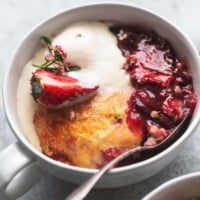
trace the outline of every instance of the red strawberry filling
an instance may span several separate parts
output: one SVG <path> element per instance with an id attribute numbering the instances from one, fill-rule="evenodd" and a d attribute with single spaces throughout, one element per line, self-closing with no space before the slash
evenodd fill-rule
<path id="1" fill-rule="evenodd" d="M 185 64 L 180 62 L 170 44 L 163 38 L 153 32 L 145 31 L 139 28 L 123 26 L 115 26 L 110 29 L 116 36 L 118 40 L 118 45 L 126 59 L 126 62 L 124 68 L 130 75 L 130 79 L 135 88 L 135 90 L 129 100 L 127 113 L 128 113 L 127 121 L 129 128 L 133 131 L 140 129 L 140 134 L 144 134 L 144 145 L 154 145 L 164 139 L 177 125 L 181 120 L 185 113 L 191 115 L 195 107 L 197 101 L 197 97 L 193 89 L 191 76 Z"/>
<path id="2" fill-rule="evenodd" d="M 167 75 L 160 73 L 157 72 L 152 70 L 146 69 L 140 66 L 141 67 L 137 67 L 131 71 L 130 76 L 132 83 L 145 84 L 145 83 L 148 84 L 148 83 L 151 84 L 159 85 L 163 87 L 170 87 L 171 84 L 173 80 L 173 76 L 171 75 Z"/>
<path id="3" fill-rule="evenodd" d="M 161 107 L 162 112 L 168 116 L 175 122 L 181 120 L 183 116 L 184 112 L 184 102 L 182 100 L 174 98 L 175 97 L 169 97 L 163 102 L 162 109 Z"/>
<path id="4" fill-rule="evenodd" d="M 144 134 L 144 119 L 136 109 L 130 109 L 129 108 L 127 117 L 126 121 L 129 128 L 134 134 L 140 134 L 143 138 Z"/>

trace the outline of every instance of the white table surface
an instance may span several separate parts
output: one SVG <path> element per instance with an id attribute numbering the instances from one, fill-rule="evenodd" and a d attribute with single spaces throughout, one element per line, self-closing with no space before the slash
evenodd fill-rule
<path id="1" fill-rule="evenodd" d="M 88 3 L 95 3 L 91 0 L 12 0 L 0 0 L 0 48 L 0 86 L 2 89 L 3 80 L 11 55 L 16 46 L 25 33 L 47 17 L 59 11 L 72 6 Z M 88 195 L 87 200 L 140 200 L 145 195 L 165 181 L 183 174 L 195 171 L 199 171 L 200 167 L 200 126 L 186 143 L 184 148 L 175 160 L 156 175 L 140 183 L 117 189 L 112 189 L 94 190 Z M 198 50 L 200 50 L 200 1 L 196 0 L 125 0 L 119 0 L 118 2 L 126 2 L 141 6 L 155 11 L 170 20 L 187 34 L 195 45 Z M 69 183 L 64 182 L 50 175 L 48 175 L 29 191 L 17 200 L 63 200 L 66 195 L 76 187 Z M 6 148 L 10 144 L 16 141 L 16 140 L 6 121 L 3 111 L 2 98 L 0 98 L 0 151 Z M 109 2 L 107 1 L 98 1 L 101 2 Z"/>

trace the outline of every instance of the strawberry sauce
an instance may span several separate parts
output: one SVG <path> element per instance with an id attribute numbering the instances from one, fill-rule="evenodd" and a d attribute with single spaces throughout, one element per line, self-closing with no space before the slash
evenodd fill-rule
<path id="1" fill-rule="evenodd" d="M 161 37 L 154 32 L 144 30 L 137 27 L 123 26 L 114 26 L 109 29 L 116 35 L 118 42 L 118 46 L 126 59 L 126 62 L 123 69 L 129 74 L 132 85 L 135 89 L 128 101 L 128 108 L 127 110 L 128 116 L 126 120 L 129 127 L 132 132 L 138 132 L 143 135 L 144 140 L 142 145 L 154 145 L 162 140 L 169 135 L 183 118 L 185 114 L 193 115 L 192 114 L 196 104 L 197 98 L 193 88 L 192 79 L 187 67 L 184 62 L 180 61 L 175 52 L 167 40 Z"/>

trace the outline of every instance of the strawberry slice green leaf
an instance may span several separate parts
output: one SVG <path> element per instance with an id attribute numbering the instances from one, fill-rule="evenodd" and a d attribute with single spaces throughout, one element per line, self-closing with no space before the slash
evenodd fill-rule
<path id="1" fill-rule="evenodd" d="M 46 36 L 41 36 L 41 39 L 48 45 L 52 45 L 52 42 L 50 38 Z"/>

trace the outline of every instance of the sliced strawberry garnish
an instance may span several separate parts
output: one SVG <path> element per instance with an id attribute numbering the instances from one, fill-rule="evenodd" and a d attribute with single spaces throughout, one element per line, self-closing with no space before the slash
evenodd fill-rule
<path id="1" fill-rule="evenodd" d="M 90 98 L 95 94 L 98 88 L 98 86 L 85 83 L 82 82 L 76 79 L 66 75 L 63 75 L 50 72 L 42 69 L 37 69 L 33 74 L 31 79 L 32 95 L 34 99 L 36 102 L 49 107 L 55 107 L 68 106 L 81 102 Z"/>

